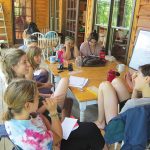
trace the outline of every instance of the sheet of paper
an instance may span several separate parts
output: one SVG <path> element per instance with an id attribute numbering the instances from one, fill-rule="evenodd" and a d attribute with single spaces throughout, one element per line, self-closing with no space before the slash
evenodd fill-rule
<path id="1" fill-rule="evenodd" d="M 139 66 L 146 65 L 144 64 L 149 64 L 150 62 L 150 31 L 142 30 L 140 30 L 138 35 L 137 38 L 134 48 L 132 56 L 130 61 L 129 66 L 130 67 L 136 70 L 138 70 Z"/>
<path id="2" fill-rule="evenodd" d="M 77 74 L 83 72 L 82 70 L 76 70 L 68 73 L 70 74 L 68 75 L 72 75 Z"/>
<path id="3" fill-rule="evenodd" d="M 70 76 L 69 81 L 69 86 L 78 87 L 79 88 L 83 88 L 86 84 L 88 81 L 88 79 L 86 78 L 78 77 L 74 76 Z"/>
<path id="4" fill-rule="evenodd" d="M 41 70 L 36 70 L 34 73 L 35 76 L 39 75 L 41 72 Z"/>
<path id="5" fill-rule="evenodd" d="M 63 139 L 67 140 L 75 125 L 77 121 L 77 119 L 72 118 L 68 118 L 66 117 L 62 123 L 61 126 L 62 124 L 63 135 Z"/>

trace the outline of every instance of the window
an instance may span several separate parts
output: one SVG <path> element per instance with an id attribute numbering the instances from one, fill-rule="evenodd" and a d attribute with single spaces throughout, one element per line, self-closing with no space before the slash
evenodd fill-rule
<path id="1" fill-rule="evenodd" d="M 59 32 L 59 0 L 55 0 L 55 31 Z"/>
<path id="2" fill-rule="evenodd" d="M 22 34 L 24 30 L 26 23 L 26 22 L 30 22 L 32 19 L 32 0 L 14 0 L 13 3 L 13 8 L 14 14 L 13 12 L 14 17 L 13 15 L 14 21 L 14 35 L 15 43 L 19 43 L 22 39 Z"/>
<path id="3" fill-rule="evenodd" d="M 112 20 L 112 26 L 117 26 L 127 28 L 129 29 L 131 22 L 132 13 L 133 5 L 133 0 L 115 0 L 114 3 L 113 11 Z"/>
<path id="4" fill-rule="evenodd" d="M 103 26 L 107 26 L 108 24 L 109 16 L 110 4 L 111 0 L 97 0 L 96 11 L 96 25 Z"/>
<path id="5" fill-rule="evenodd" d="M 134 8 L 134 2 L 137 2 L 133 0 L 113 0 L 115 1 L 107 0 L 97 0 L 96 6 L 96 10 L 95 27 L 96 25 L 99 32 L 100 38 L 99 40 L 102 45 L 102 46 L 106 47 L 107 52 L 108 51 L 119 60 L 123 62 L 125 61 L 125 59 L 127 52 L 128 46 L 127 44 L 129 40 L 132 20 L 131 21 L 132 16 L 132 12 Z M 112 8 L 111 13 L 108 12 L 110 12 L 110 8 Z M 109 19 L 110 17 L 110 21 L 109 23 Z M 109 29 L 108 27 L 109 25 Z M 107 46 L 106 44 L 107 42 Z"/>

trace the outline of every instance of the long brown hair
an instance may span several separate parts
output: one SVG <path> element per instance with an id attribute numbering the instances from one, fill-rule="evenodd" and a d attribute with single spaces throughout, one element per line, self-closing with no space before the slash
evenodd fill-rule
<path id="1" fill-rule="evenodd" d="M 34 98 L 37 91 L 37 87 L 35 82 L 31 80 L 21 79 L 15 79 L 9 84 L 5 92 L 4 96 L 4 100 L 8 107 L 8 108 L 7 112 L 4 113 L 3 118 L 4 121 L 9 120 L 13 118 L 14 113 L 20 113 L 24 107 L 26 102 L 34 102 Z"/>
<path id="2" fill-rule="evenodd" d="M 31 65 L 33 69 L 35 69 L 39 67 L 39 64 L 36 64 L 34 60 L 34 57 L 42 54 L 40 53 L 42 52 L 40 48 L 36 46 L 30 46 L 29 48 L 28 46 L 27 52 L 26 52 L 28 60 Z"/>
<path id="3" fill-rule="evenodd" d="M 19 49 L 8 49 L 0 55 L 0 63 L 3 74 L 4 73 L 7 83 L 9 83 L 12 79 L 17 77 L 17 76 L 13 69 L 11 68 L 16 65 L 17 65 L 23 55 L 25 55 L 27 54 L 23 51 Z"/>

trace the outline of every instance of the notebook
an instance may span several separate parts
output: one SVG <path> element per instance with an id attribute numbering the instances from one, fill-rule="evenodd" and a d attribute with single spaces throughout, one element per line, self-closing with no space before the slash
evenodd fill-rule
<path id="1" fill-rule="evenodd" d="M 62 125 L 63 135 L 63 139 L 67 140 L 70 134 L 73 130 L 76 130 L 74 129 L 78 127 L 77 126 L 76 122 L 77 124 L 77 119 L 65 117 L 65 118 L 61 125 Z"/>
<path id="2" fill-rule="evenodd" d="M 70 76 L 69 81 L 69 86 L 75 87 L 82 88 L 85 86 L 88 81 L 88 79 L 86 78 L 78 77 L 74 76 Z"/>

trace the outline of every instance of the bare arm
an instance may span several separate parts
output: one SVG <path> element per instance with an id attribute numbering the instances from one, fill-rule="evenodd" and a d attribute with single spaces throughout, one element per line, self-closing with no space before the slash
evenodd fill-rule
<path id="1" fill-rule="evenodd" d="M 43 103 L 46 108 L 50 113 L 52 123 L 51 124 L 51 129 L 53 133 L 54 144 L 57 144 L 62 138 L 62 130 L 61 123 L 57 114 L 57 100 L 56 102 L 55 98 L 47 98 Z"/>
<path id="2" fill-rule="evenodd" d="M 69 58 L 70 60 L 71 56 L 70 46 L 66 44 L 66 52 L 64 49 L 63 58 L 68 60 Z"/>
<path id="3" fill-rule="evenodd" d="M 53 86 L 54 85 L 48 82 L 47 83 L 37 82 L 37 85 L 38 89 L 45 88 L 52 88 Z"/>
<path id="4" fill-rule="evenodd" d="M 74 56 L 75 58 L 79 56 L 79 52 L 78 48 L 76 44 L 74 44 Z"/>
<path id="5" fill-rule="evenodd" d="M 29 70 L 28 74 L 25 75 L 25 78 L 31 80 L 33 79 L 33 73 L 34 71 L 30 64 L 29 65 Z"/>
<path id="6" fill-rule="evenodd" d="M 135 81 L 134 81 L 137 76 L 137 72 L 134 72 L 132 75 L 132 80 L 133 86 L 133 90 L 131 98 L 141 98 L 142 97 L 142 93 L 136 89 L 134 87 Z"/>

